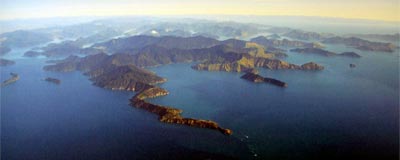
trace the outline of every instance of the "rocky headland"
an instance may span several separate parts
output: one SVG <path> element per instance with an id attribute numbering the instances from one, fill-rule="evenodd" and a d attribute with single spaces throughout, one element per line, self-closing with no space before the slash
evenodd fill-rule
<path id="1" fill-rule="evenodd" d="M 208 120 L 195 119 L 191 118 L 185 118 L 181 116 L 182 110 L 170 107 L 154 104 L 147 102 L 146 99 L 151 98 L 167 95 L 169 92 L 164 89 L 154 86 L 145 84 L 141 84 L 140 89 L 136 95 L 130 99 L 131 105 L 137 108 L 143 109 L 159 116 L 158 118 L 161 122 L 170 123 L 180 124 L 189 126 L 193 127 L 206 128 L 216 130 L 226 135 L 231 135 L 232 133 L 231 129 L 226 129 L 219 126 L 216 122 Z"/>
<path id="2" fill-rule="evenodd" d="M 17 81 L 18 79 L 19 81 L 19 75 L 15 73 L 10 73 L 11 77 L 10 78 L 6 80 L 1 83 L 0 87 L 3 87 L 13 83 Z"/>

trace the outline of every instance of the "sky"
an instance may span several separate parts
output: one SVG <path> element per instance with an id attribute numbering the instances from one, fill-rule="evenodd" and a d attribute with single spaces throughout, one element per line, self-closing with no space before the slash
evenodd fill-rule
<path id="1" fill-rule="evenodd" d="M 86 16 L 110 16 L 133 15 L 252 15 L 307 16 L 332 17 L 379 20 L 400 22 L 400 0 L 1 0 L 0 11 L 0 19 L 12 19 L 53 17 Z"/>

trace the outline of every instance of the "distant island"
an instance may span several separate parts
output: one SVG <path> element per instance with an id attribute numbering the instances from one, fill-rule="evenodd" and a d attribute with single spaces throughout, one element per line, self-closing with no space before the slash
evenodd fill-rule
<path id="1" fill-rule="evenodd" d="M 297 49 L 292 49 L 289 51 L 300 53 L 322 55 L 320 56 L 325 56 L 329 57 L 334 56 L 339 56 L 355 58 L 359 58 L 361 57 L 358 53 L 352 52 L 346 52 L 340 53 L 340 54 L 329 51 L 323 49 L 317 48 L 295 48 Z"/>
<path id="2" fill-rule="evenodd" d="M 42 31 L 35 31 L 21 30 L 17 30 L 12 32 L 8 32 L 0 34 L 0 39 L 4 39 L 1 43 L 1 47 L 2 46 L 6 48 L 19 47 L 28 47 L 48 42 L 52 41 L 53 37 L 53 35 L 46 33 Z"/>
<path id="3" fill-rule="evenodd" d="M 309 32 L 298 30 L 293 30 L 288 32 L 282 35 L 288 37 L 295 39 L 304 40 L 315 40 L 319 41 L 324 39 L 329 38 L 334 36 L 334 34 L 327 33 L 323 33 Z"/>
<path id="4" fill-rule="evenodd" d="M 353 47 L 360 50 L 367 51 L 371 51 L 390 52 L 394 52 L 395 49 L 398 48 L 398 47 L 391 43 L 373 42 L 366 40 L 354 37 L 348 37 L 350 38 L 344 37 L 331 37 L 333 38 L 328 38 L 322 41 L 323 43 L 332 44 L 342 44 Z"/>
<path id="5" fill-rule="evenodd" d="M 1 58 L 0 59 L 0 66 L 6 66 L 13 65 L 16 63 L 13 61 Z"/>
<path id="6" fill-rule="evenodd" d="M 49 77 L 45 78 L 45 81 L 57 84 L 60 84 L 61 82 L 61 80 L 54 78 Z"/>
<path id="7" fill-rule="evenodd" d="M 348 36 L 355 37 L 369 39 L 377 40 L 390 41 L 395 42 L 399 42 L 400 40 L 400 33 L 396 33 L 394 34 L 351 34 Z"/>
<path id="8" fill-rule="evenodd" d="M 15 73 L 10 73 L 11 77 L 10 78 L 6 80 L 1 83 L 0 87 L 3 87 L 13 83 L 17 81 L 18 79 L 19 81 L 19 75 Z"/>
<path id="9" fill-rule="evenodd" d="M 367 51 L 393 52 L 398 47 L 391 43 L 375 42 L 367 40 L 360 38 L 366 38 L 371 39 L 391 41 L 399 41 L 399 34 L 389 35 L 368 34 L 364 35 L 360 34 L 356 35 L 350 35 L 350 37 L 343 36 L 339 36 L 332 34 L 326 33 L 322 33 L 310 32 L 298 30 L 290 30 L 282 35 L 288 37 L 295 39 L 302 40 L 308 40 L 308 41 L 312 40 L 320 42 L 326 44 L 343 44 L 347 46 L 353 47 L 360 50 Z M 314 47 L 307 47 L 310 48 L 316 48 Z"/>
<path id="10" fill-rule="evenodd" d="M 319 43 L 313 42 L 306 42 L 293 40 L 283 39 L 282 40 L 269 38 L 262 36 L 258 36 L 260 37 L 256 37 L 250 40 L 251 42 L 255 42 L 267 48 L 267 49 L 271 47 L 299 47 L 316 48 L 323 48 L 323 45 Z"/>
<path id="11" fill-rule="evenodd" d="M 41 55 L 41 53 L 36 51 L 31 51 L 33 50 L 25 52 L 23 56 L 26 57 L 36 57 Z"/>
<path id="12" fill-rule="evenodd" d="M 252 82 L 259 83 L 263 82 L 270 83 L 274 85 L 282 87 L 286 87 L 288 86 L 287 83 L 281 81 L 276 79 L 271 78 L 263 77 L 257 74 L 253 73 L 247 73 L 242 76 L 241 77 L 241 78 Z"/>

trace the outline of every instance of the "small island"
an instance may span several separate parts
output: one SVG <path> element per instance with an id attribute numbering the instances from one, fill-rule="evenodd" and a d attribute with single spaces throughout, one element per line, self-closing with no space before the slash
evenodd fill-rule
<path id="1" fill-rule="evenodd" d="M 244 74 L 241 78 L 252 82 L 259 83 L 263 82 L 270 83 L 274 85 L 276 85 L 282 87 L 287 87 L 287 83 L 283 82 L 282 81 L 271 78 L 263 77 L 257 74 L 248 72 L 249 73 Z"/>
<path id="2" fill-rule="evenodd" d="M 1 58 L 0 59 L 0 66 L 6 66 L 13 65 L 16 63 L 13 61 Z"/>
<path id="3" fill-rule="evenodd" d="M 0 87 L 4 87 L 5 86 L 13 83 L 17 81 L 18 79 L 19 81 L 19 75 L 15 73 L 10 73 L 11 76 L 12 77 L 6 80 L 1 83 Z"/>
<path id="4" fill-rule="evenodd" d="M 50 82 L 56 84 L 60 84 L 61 82 L 61 80 L 55 78 L 47 77 L 48 78 L 44 79 L 45 81 Z"/>
<path id="5" fill-rule="evenodd" d="M 135 107 L 143 109 L 147 111 L 155 114 L 159 116 L 159 120 L 162 122 L 169 123 L 181 124 L 193 127 L 206 128 L 210 129 L 217 130 L 226 135 L 231 135 L 232 133 L 231 129 L 226 129 L 219 126 L 216 122 L 208 120 L 195 119 L 191 118 L 185 118 L 181 116 L 182 110 L 170 107 L 150 103 L 144 100 L 148 98 L 153 98 L 169 94 L 169 92 L 164 89 L 147 84 L 137 83 L 135 88 L 140 91 L 134 96 L 130 99 L 131 105 Z"/>
<path id="6" fill-rule="evenodd" d="M 343 56 L 355 58 L 361 58 L 361 55 L 357 54 L 359 53 L 353 52 L 342 52 L 342 53 L 337 55 L 342 56 Z"/>
<path id="7" fill-rule="evenodd" d="M 26 57 L 37 57 L 41 55 L 41 53 L 36 51 L 29 51 L 25 52 L 23 56 Z"/>

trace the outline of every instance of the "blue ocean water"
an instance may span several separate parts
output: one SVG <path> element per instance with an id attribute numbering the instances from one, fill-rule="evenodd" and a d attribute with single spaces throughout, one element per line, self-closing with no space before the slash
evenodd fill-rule
<path id="1" fill-rule="evenodd" d="M 343 57 L 324 57 L 316 55 L 307 55 L 288 52 L 289 56 L 285 60 L 298 65 L 311 61 L 324 65 L 326 69 L 322 71 L 292 71 L 259 69 L 262 76 L 275 78 L 289 83 L 286 89 L 267 84 L 256 84 L 240 79 L 241 73 L 195 71 L 190 68 L 191 64 L 173 64 L 148 69 L 169 80 L 160 86 L 170 91 L 170 95 L 150 100 L 155 103 L 182 109 L 183 116 L 197 118 L 214 120 L 223 127 L 233 129 L 233 136 L 225 136 L 216 131 L 184 126 L 159 123 L 156 116 L 128 105 L 128 99 L 133 96 L 134 92 L 108 90 L 93 86 L 89 80 L 79 72 L 61 73 L 43 71 L 45 58 L 23 58 L 15 57 L 16 65 L 1 68 L 1 80 L 5 80 L 10 72 L 17 72 L 21 78 L 14 84 L 1 88 L 1 156 L 5 159 L 169 159 L 177 158 L 186 159 L 197 157 L 219 159 L 228 158 L 251 159 L 335 159 L 351 158 L 360 159 L 390 158 L 395 159 L 398 153 L 399 83 L 399 54 L 354 51 L 364 56 L 359 59 Z M 354 50 L 340 45 L 330 45 L 326 49 L 338 52 Z M 42 80 L 47 77 L 55 77 L 62 81 L 59 86 Z M 357 68 L 349 68 L 350 63 L 356 64 Z"/>

